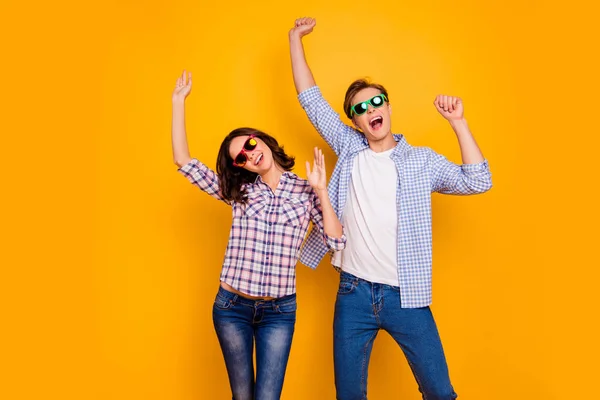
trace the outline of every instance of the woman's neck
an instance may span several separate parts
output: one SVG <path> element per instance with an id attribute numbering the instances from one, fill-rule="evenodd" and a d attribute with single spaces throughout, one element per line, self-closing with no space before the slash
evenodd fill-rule
<path id="1" fill-rule="evenodd" d="M 282 175 L 284 171 L 278 164 L 274 163 L 272 167 L 267 171 L 261 175 L 261 179 L 275 192 L 277 188 Z"/>

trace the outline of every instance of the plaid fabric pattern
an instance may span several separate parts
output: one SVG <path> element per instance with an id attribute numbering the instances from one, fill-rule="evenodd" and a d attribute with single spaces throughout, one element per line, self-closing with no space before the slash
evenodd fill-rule
<path id="1" fill-rule="evenodd" d="M 398 214 L 397 261 L 399 276 L 399 285 L 403 308 L 416 308 L 431 305 L 432 249 L 431 206 L 431 192 L 437 192 L 446 194 L 465 195 L 481 193 L 491 189 L 491 175 L 487 161 L 478 164 L 456 165 L 427 147 L 414 147 L 408 144 L 403 135 L 394 135 L 397 145 L 391 155 L 396 165 L 398 176 L 398 184 L 396 197 Z M 336 154 L 338 159 L 329 182 L 328 191 L 333 206 L 340 220 L 346 204 L 354 158 L 359 152 L 368 148 L 368 143 L 363 134 L 342 122 L 339 115 L 331 107 L 323 97 L 318 87 L 314 86 L 299 94 L 298 98 L 309 119 L 319 133 Z M 300 261 L 315 269 L 329 249 L 318 239 L 318 232 L 311 231 L 302 249 Z"/>
<path id="2" fill-rule="evenodd" d="M 284 172 L 275 194 L 259 175 L 254 183 L 246 185 L 247 204 L 232 202 L 232 225 L 220 279 L 242 293 L 259 297 L 282 297 L 296 292 L 296 277 L 295 268 L 300 250 L 311 220 L 319 233 L 319 241 L 326 248 L 340 250 L 345 247 L 345 236 L 338 238 L 329 237 L 324 233 L 321 203 L 309 183 L 291 172 Z M 224 201 L 219 189 L 219 181 L 216 173 L 195 158 L 179 170 L 192 183 L 216 199 Z"/>

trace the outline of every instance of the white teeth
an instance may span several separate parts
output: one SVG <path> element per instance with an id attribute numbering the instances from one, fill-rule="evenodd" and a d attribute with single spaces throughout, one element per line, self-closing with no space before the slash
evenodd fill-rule
<path id="1" fill-rule="evenodd" d="M 263 156 L 262 152 L 257 158 L 255 162 L 255 165 L 259 165 L 258 164 L 262 158 Z"/>
<path id="2" fill-rule="evenodd" d="M 382 117 L 381 116 L 377 116 L 370 120 L 370 123 L 373 123 L 374 121 L 380 119 L 378 120 L 382 120 Z"/>

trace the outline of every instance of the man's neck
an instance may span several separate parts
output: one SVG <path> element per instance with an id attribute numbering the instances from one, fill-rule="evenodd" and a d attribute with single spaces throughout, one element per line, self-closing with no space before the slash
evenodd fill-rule
<path id="1" fill-rule="evenodd" d="M 390 133 L 380 140 L 374 141 L 376 140 L 369 140 L 369 146 L 371 150 L 377 153 L 383 152 L 391 149 L 395 147 L 397 143 L 391 133 Z"/>

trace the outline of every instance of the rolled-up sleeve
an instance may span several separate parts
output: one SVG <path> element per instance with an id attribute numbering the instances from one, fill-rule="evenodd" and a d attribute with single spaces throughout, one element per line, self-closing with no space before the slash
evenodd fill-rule
<path id="1" fill-rule="evenodd" d="M 466 195 L 483 193 L 491 189 L 492 184 L 490 168 L 487 159 L 480 163 L 459 165 L 448 161 L 445 157 L 430 150 L 433 159 L 432 164 L 432 192 L 436 192 L 444 194 Z"/>
<path id="2" fill-rule="evenodd" d="M 220 188 L 218 175 L 204 164 L 197 159 L 193 159 L 189 162 L 177 170 L 193 184 L 211 196 L 219 200 L 221 200 L 229 204 L 229 202 L 225 200 L 221 193 Z"/>
<path id="3" fill-rule="evenodd" d="M 338 251 L 343 250 L 346 246 L 346 237 L 344 233 L 341 238 L 335 238 L 331 237 L 326 234 L 323 235 L 326 239 L 326 243 L 329 248 L 333 250 Z"/>

